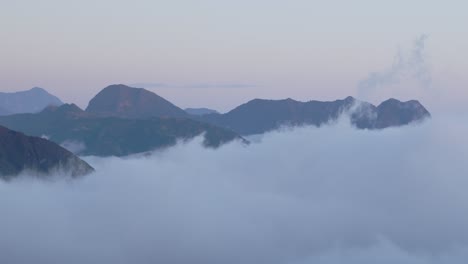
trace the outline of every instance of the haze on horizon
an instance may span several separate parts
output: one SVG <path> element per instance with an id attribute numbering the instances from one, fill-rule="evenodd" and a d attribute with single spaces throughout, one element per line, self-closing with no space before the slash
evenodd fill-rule
<path id="1" fill-rule="evenodd" d="M 421 100 L 430 110 L 445 111 L 466 111 L 466 85 L 468 78 L 464 73 L 468 66 L 467 57 L 463 52 L 468 45 L 466 12 L 468 5 L 465 1 L 380 1 L 362 0 L 350 2 L 338 1 L 267 1 L 263 0 L 217 1 L 212 0 L 192 1 L 72 1 L 45 0 L 41 1 L 10 1 L 3 3 L 0 12 L 0 34 L 2 41 L 0 52 L 0 92 L 25 90 L 37 86 L 43 87 L 67 102 L 74 102 L 83 107 L 101 89 L 110 84 L 118 83 L 143 85 L 182 107 L 210 107 L 224 112 L 255 97 L 276 99 L 289 97 L 299 100 L 332 100 L 350 95 L 377 103 L 389 97 Z M 424 75 L 429 76 L 429 83 L 413 77 L 421 68 L 411 66 L 395 69 L 401 54 L 409 61 L 417 41 L 423 37 Z M 359 93 L 359 85 L 373 77 L 393 77 L 379 82 L 378 89 L 363 95 Z"/>

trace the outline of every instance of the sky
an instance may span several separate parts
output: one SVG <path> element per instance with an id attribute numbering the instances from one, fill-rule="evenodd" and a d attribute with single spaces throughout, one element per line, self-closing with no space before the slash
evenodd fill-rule
<path id="1" fill-rule="evenodd" d="M 389 97 L 403 99 L 418 99 L 432 111 L 466 111 L 468 56 L 465 50 L 468 45 L 467 17 L 468 3 L 464 1 L 406 0 L 381 1 L 369 0 L 344 1 L 205 0 L 137 1 L 101 0 L 64 1 L 58 0 L 30 1 L 3 1 L 0 10 L 0 91 L 6 92 L 23 90 L 38 86 L 45 88 L 66 102 L 74 102 L 83 108 L 99 90 L 111 84 L 120 83 L 144 86 L 182 107 L 210 107 L 224 112 L 253 98 L 291 98 L 303 101 L 314 99 L 332 100 L 352 95 L 376 104 Z M 420 47 L 420 57 L 414 56 L 415 47 Z"/>
<path id="2" fill-rule="evenodd" d="M 329 264 L 344 263 L 355 264 L 465 264 L 468 258 L 468 195 L 466 191 L 468 170 L 465 159 L 468 155 L 468 125 L 462 118 L 434 118 L 421 124 L 375 131 L 353 129 L 344 119 L 332 126 L 295 128 L 266 134 L 259 142 L 246 146 L 238 142 L 233 142 L 216 150 L 202 148 L 202 138 L 145 156 L 85 158 L 96 170 L 94 174 L 70 181 L 62 177 L 40 181 L 30 176 L 9 182 L 0 181 L 0 259 L 2 263 L 118 263 L 214 263 Z"/>

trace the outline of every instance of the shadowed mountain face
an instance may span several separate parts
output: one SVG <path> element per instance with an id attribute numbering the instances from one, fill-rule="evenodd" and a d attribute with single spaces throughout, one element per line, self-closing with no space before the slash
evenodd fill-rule
<path id="1" fill-rule="evenodd" d="M 413 122 L 422 120 L 430 116 L 430 114 L 418 101 L 414 100 L 403 102 L 399 101 L 395 99 L 390 99 L 380 104 L 377 108 L 377 118 L 374 123 L 372 128 L 380 129 L 395 126 L 407 125 Z"/>
<path id="2" fill-rule="evenodd" d="M 0 115 L 12 114 L 21 113 L 36 113 L 41 111 L 46 107 L 51 105 L 58 106 L 63 104 L 61 100 L 54 96 L 50 94 L 42 88 L 35 87 L 29 90 L 25 91 L 10 93 L 0 93 Z M 1 112 L 5 111 L 5 113 Z"/>
<path id="3" fill-rule="evenodd" d="M 206 108 L 187 108 L 186 107 L 185 112 L 191 115 L 200 116 L 210 114 L 220 114 L 215 110 L 214 110 Z"/>
<path id="4" fill-rule="evenodd" d="M 179 118 L 188 116 L 186 112 L 168 101 L 152 92 L 146 90 L 142 88 L 134 88 L 123 85 L 112 85 L 105 88 L 94 97 L 90 102 L 86 110 L 88 112 L 105 116 L 113 116 L 127 118 L 138 118 L 161 117 L 175 117 Z"/>
<path id="5" fill-rule="evenodd" d="M 225 114 L 211 114 L 198 117 L 198 119 L 219 126 L 225 127 L 243 135 L 261 134 L 278 128 L 284 125 L 312 125 L 319 126 L 337 120 L 342 113 L 349 113 L 353 125 L 361 129 L 380 129 L 395 126 L 407 125 L 413 122 L 421 121 L 430 116 L 429 112 L 417 101 L 400 102 L 394 99 L 389 99 L 377 107 L 368 103 L 358 101 L 351 97 L 347 97 L 346 99 L 329 102 L 312 101 L 306 102 L 301 102 L 290 99 L 280 100 L 266 100 L 256 99 L 240 106 Z"/>
<path id="6" fill-rule="evenodd" d="M 101 116 L 84 111 L 75 105 L 66 105 L 59 107 L 50 107 L 37 114 L 22 114 L 0 117 L 0 124 L 29 135 L 38 136 L 46 136 L 52 141 L 65 146 L 80 145 L 78 154 L 83 155 L 110 156 L 122 156 L 149 151 L 174 145 L 179 140 L 188 140 L 204 133 L 204 144 L 208 147 L 217 147 L 224 143 L 234 140 L 246 141 L 234 132 L 208 124 L 185 118 L 160 118 L 156 117 L 144 119 L 133 119 Z"/>
<path id="7" fill-rule="evenodd" d="M 0 126 L 0 179 L 9 179 L 26 170 L 30 173 L 39 176 L 44 176 L 57 170 L 64 172 L 74 177 L 86 175 L 94 171 L 93 168 L 70 152 L 54 143 L 42 138 L 25 136 L 24 134 L 10 130 Z"/>

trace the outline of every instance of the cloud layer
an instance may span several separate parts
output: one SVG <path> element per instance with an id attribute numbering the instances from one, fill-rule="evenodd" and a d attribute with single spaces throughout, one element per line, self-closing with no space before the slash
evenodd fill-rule
<path id="1" fill-rule="evenodd" d="M 381 131 L 358 131 L 343 123 L 318 129 L 308 127 L 267 134 L 260 141 L 247 147 L 234 143 L 215 150 L 201 148 L 199 139 L 149 156 L 124 158 L 86 158 L 98 171 L 94 174 L 77 181 L 39 182 L 25 178 L 11 183 L 0 183 L 0 262 L 7 263 L 316 263 L 465 263 L 468 258 L 468 195 L 467 140 L 468 126 L 456 119 L 434 119 L 421 125 Z"/>

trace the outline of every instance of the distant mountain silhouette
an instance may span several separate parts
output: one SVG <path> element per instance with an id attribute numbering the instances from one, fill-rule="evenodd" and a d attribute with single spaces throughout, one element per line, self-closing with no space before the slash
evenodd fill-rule
<path id="1" fill-rule="evenodd" d="M 17 92 L 9 93 L 0 92 L 0 109 L 4 109 L 0 111 L 0 115 L 12 114 L 21 113 L 36 113 L 42 110 L 46 107 L 51 105 L 58 106 L 63 104 L 61 100 L 55 96 L 52 95 L 45 90 L 41 88 L 36 87 L 29 90 Z M 4 110 L 7 113 L 3 113 Z"/>
<path id="2" fill-rule="evenodd" d="M 246 141 L 234 132 L 208 124 L 185 118 L 161 118 L 155 117 L 144 119 L 134 119 L 102 116 L 84 111 L 75 105 L 66 104 L 59 107 L 50 107 L 37 114 L 20 114 L 0 117 L 0 124 L 12 129 L 34 136 L 47 136 L 50 140 L 60 144 L 74 143 L 83 145 L 79 154 L 84 155 L 109 156 L 123 156 L 131 154 L 145 152 L 174 145 L 179 140 L 186 141 L 204 133 L 204 144 L 208 147 L 217 147 L 224 143 L 234 140 Z"/>
<path id="3" fill-rule="evenodd" d="M 142 88 L 134 88 L 121 84 L 119 85 L 112 85 L 105 88 L 101 91 L 90 101 L 86 111 L 92 113 L 104 116 L 113 116 L 127 118 L 169 117 L 185 117 L 189 116 L 186 112 L 158 95 Z"/>
<path id="4" fill-rule="evenodd" d="M 284 125 L 289 125 L 293 126 L 302 125 L 312 125 L 319 126 L 337 120 L 342 113 L 349 113 L 352 124 L 361 129 L 381 129 L 389 127 L 406 125 L 410 123 L 420 121 L 430 116 L 430 113 L 417 101 L 401 102 L 395 99 L 390 99 L 384 102 L 377 107 L 369 103 L 359 101 L 351 97 L 345 99 L 328 102 L 315 101 L 301 102 L 290 99 L 280 100 L 269 100 L 255 99 L 234 109 L 226 114 L 209 114 L 198 117 L 198 119 L 212 124 L 230 129 L 242 135 L 260 134 L 269 131 L 277 129 Z"/>
<path id="5" fill-rule="evenodd" d="M 25 136 L 24 134 L 10 130 L 4 127 L 0 126 L 0 179 L 9 179 L 26 170 L 30 174 L 40 176 L 44 176 L 57 170 L 67 173 L 73 177 L 85 175 L 95 170 L 93 168 L 70 152 L 54 143 L 42 138 Z"/>
<path id="6" fill-rule="evenodd" d="M 209 114 L 220 114 L 215 110 L 214 110 L 206 108 L 186 108 L 185 111 L 186 112 L 191 115 L 199 116 Z"/>

